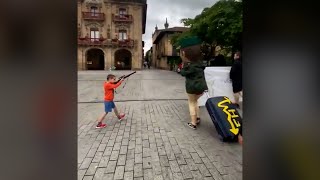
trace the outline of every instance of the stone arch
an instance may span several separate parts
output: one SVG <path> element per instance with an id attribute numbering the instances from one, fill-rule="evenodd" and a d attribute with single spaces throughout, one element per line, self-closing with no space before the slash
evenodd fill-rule
<path id="1" fill-rule="evenodd" d="M 114 66 L 115 66 L 117 70 L 131 70 L 132 68 L 132 52 L 129 50 L 125 48 L 120 48 L 122 49 L 117 49 L 114 54 Z"/>
<path id="2" fill-rule="evenodd" d="M 102 49 L 98 48 L 90 48 L 85 51 L 85 59 L 86 69 L 89 70 L 104 70 L 105 68 L 105 53 Z"/>

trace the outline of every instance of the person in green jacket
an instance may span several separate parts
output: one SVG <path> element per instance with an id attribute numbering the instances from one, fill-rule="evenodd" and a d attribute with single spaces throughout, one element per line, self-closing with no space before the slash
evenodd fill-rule
<path id="1" fill-rule="evenodd" d="M 186 91 L 188 95 L 189 110 L 190 112 L 191 120 L 188 124 L 189 127 L 195 130 L 200 122 L 198 100 L 202 95 L 208 88 L 205 80 L 204 71 L 205 67 L 201 61 L 202 57 L 200 45 L 202 41 L 196 37 L 192 37 L 181 40 L 180 45 L 180 56 L 183 62 L 183 67 L 180 74 L 186 78 Z"/>

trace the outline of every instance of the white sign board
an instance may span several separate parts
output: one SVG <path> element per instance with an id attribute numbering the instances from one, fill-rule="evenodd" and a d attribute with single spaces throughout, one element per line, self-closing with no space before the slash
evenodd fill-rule
<path id="1" fill-rule="evenodd" d="M 229 75 L 231 67 L 206 67 L 206 69 L 204 70 L 206 82 L 207 82 L 209 96 L 212 97 L 221 96 L 225 96 L 234 101 L 234 98 L 233 93 L 231 79 L 230 81 Z M 198 105 L 201 106 L 205 106 L 205 104 L 208 98 L 208 97 L 205 92 L 198 100 Z M 242 98 L 240 98 L 240 101 L 242 101 Z"/>

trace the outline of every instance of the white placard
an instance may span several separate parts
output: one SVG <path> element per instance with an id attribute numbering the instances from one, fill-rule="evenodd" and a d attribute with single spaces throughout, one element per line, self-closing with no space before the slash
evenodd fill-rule
<path id="1" fill-rule="evenodd" d="M 206 69 L 204 70 L 206 82 L 207 82 L 208 89 L 208 93 L 210 97 L 223 96 L 225 96 L 234 101 L 234 98 L 233 93 L 231 79 L 230 81 L 229 75 L 231 67 L 206 67 Z M 208 96 L 204 93 L 198 100 L 198 105 L 201 106 L 205 106 L 206 100 L 207 102 Z M 240 101 L 242 101 L 242 98 L 240 98 Z"/>

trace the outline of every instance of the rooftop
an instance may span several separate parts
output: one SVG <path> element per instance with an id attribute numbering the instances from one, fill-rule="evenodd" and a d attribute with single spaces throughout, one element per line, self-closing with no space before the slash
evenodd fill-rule
<path id="1" fill-rule="evenodd" d="M 185 27 L 171 27 L 173 28 L 161 29 L 156 30 L 154 34 L 152 35 L 157 37 L 155 39 L 153 43 L 153 44 L 157 44 L 160 40 L 165 34 L 171 34 L 177 32 L 184 32 L 189 30 L 189 28 Z"/>

